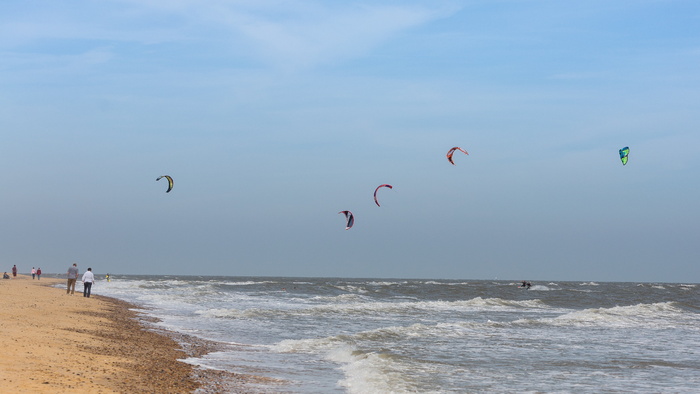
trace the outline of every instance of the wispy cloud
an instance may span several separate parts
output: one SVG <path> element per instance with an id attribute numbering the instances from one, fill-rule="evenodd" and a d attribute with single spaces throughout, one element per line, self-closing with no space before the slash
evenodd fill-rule
<path id="1" fill-rule="evenodd" d="M 607 76 L 601 72 L 569 72 L 567 73 L 562 73 L 551 75 L 548 79 L 561 80 L 584 80 L 597 79 Z"/>
<path id="2" fill-rule="evenodd" d="M 316 7 L 305 12 L 290 12 L 283 18 L 272 19 L 261 13 L 241 12 L 235 11 L 228 14 L 227 21 L 232 29 L 239 31 L 252 41 L 259 54 L 274 65 L 286 67 L 307 67 L 315 65 L 334 62 L 365 55 L 388 40 L 406 30 L 445 16 L 446 12 L 442 9 L 432 9 L 420 6 L 405 6 L 353 5 L 341 8 Z"/>
<path id="3" fill-rule="evenodd" d="M 124 1 L 143 8 L 143 12 L 159 12 L 179 15 L 190 28 L 200 27 L 212 34 L 229 34 L 229 50 L 242 51 L 276 68 L 291 69 L 305 68 L 364 56 L 382 44 L 405 31 L 453 14 L 460 9 L 450 2 L 403 3 L 399 4 L 391 2 L 385 5 L 379 2 L 336 4 L 326 2 L 270 1 L 245 2 L 215 1 L 204 3 L 189 0 L 171 1 L 154 0 L 144 2 Z M 226 43 L 226 37 L 216 36 L 217 41 Z M 231 48 L 242 43 L 242 47 Z"/>
<path id="4" fill-rule="evenodd" d="M 279 69 L 305 69 L 364 56 L 408 30 L 454 14 L 459 8 L 451 2 L 397 2 L 338 3 L 315 1 L 288 1 L 262 0 L 253 2 L 241 1 L 213 0 L 205 2 L 190 0 L 115 0 L 98 4 L 88 1 L 79 2 L 71 7 L 63 7 L 59 4 L 46 7 L 30 14 L 6 12 L 0 19 L 0 49 L 11 50 L 48 43 L 64 46 L 80 41 L 78 52 L 87 50 L 91 42 L 94 47 L 103 47 L 116 43 L 127 42 L 145 45 L 164 43 L 201 44 L 221 51 L 222 56 L 230 55 Z"/>

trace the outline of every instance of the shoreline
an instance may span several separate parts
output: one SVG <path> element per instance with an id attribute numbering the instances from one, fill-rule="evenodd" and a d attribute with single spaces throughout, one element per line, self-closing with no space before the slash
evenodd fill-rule
<path id="1" fill-rule="evenodd" d="M 19 275 L 14 279 L 0 279 L 0 329 L 3 333 L 2 344 L 3 356 L 0 360 L 0 386 L 15 392 L 50 393 L 69 391 L 91 393 L 246 393 L 261 392 L 245 386 L 265 381 L 265 378 L 203 368 L 181 361 L 189 357 L 196 357 L 221 349 L 224 345 L 151 326 L 154 321 L 135 310 L 140 307 L 121 300 L 94 294 L 89 298 L 83 297 L 80 283 L 74 295 L 67 295 L 64 288 L 52 286 L 65 283 L 62 279 L 45 277 L 41 280 L 33 280 L 29 275 Z"/>

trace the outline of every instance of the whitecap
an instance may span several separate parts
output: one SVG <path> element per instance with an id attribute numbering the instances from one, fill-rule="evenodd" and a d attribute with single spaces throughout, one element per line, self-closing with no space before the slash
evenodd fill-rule
<path id="1" fill-rule="evenodd" d="M 533 285 L 527 290 L 534 291 L 549 291 L 554 290 L 544 285 Z"/>
<path id="2" fill-rule="evenodd" d="M 641 304 L 626 306 L 619 306 L 608 308 L 594 308 L 575 311 L 553 318 L 538 319 L 537 322 L 556 325 L 593 326 L 616 327 L 620 328 L 629 327 L 643 327 L 664 329 L 675 328 L 679 325 L 689 325 L 694 326 L 700 319 L 684 312 L 675 306 L 675 302 L 662 302 L 651 304 Z M 517 323 L 533 323 L 531 320 L 522 319 Z"/>
<path id="3" fill-rule="evenodd" d="M 409 393 L 418 391 L 412 381 L 412 377 L 406 372 L 412 370 L 416 367 L 404 363 L 402 359 L 386 352 L 362 352 L 351 346 L 335 348 L 327 354 L 327 359 L 342 364 L 340 368 L 344 373 L 344 378 L 339 381 L 338 385 L 346 389 L 348 393 Z"/>

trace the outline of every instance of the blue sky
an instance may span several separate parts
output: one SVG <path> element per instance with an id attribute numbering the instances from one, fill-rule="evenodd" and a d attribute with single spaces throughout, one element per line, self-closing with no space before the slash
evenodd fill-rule
<path id="1" fill-rule="evenodd" d="M 63 272 L 73 260 L 100 273 L 431 278 L 700 282 L 700 3 L 693 1 L 388 1 L 354 2 L 308 1 L 141 0 L 28 2 L 11 0 L 0 3 L 0 150 L 1 258 L 8 270 L 14 263 L 24 272 L 39 265 L 47 272 Z M 452 167 L 444 155 L 453 146 L 465 147 L 470 156 L 457 155 Z M 373 204 L 373 188 L 385 182 L 395 187 L 381 191 L 382 207 Z M 346 232 L 341 209 L 355 213 L 356 225 Z M 621 166 L 617 151 L 627 145 L 631 150 L 628 166 Z M 157 177 L 166 173 L 176 180 L 171 194 Z"/>

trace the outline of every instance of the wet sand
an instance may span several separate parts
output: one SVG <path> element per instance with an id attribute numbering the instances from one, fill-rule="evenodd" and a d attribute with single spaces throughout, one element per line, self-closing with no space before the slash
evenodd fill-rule
<path id="1" fill-rule="evenodd" d="M 177 360 L 216 350 L 216 344 L 146 327 L 144 322 L 139 320 L 133 305 L 112 298 L 99 296 L 99 281 L 93 288 L 93 294 L 89 299 L 82 296 L 82 283 L 78 281 L 75 295 L 67 295 L 65 288 L 49 287 L 56 283 L 64 284 L 65 280 L 44 277 L 40 280 L 33 280 L 31 276 L 20 275 L 15 279 L 0 280 L 0 330 L 2 337 L 0 364 L 0 391 L 24 393 L 182 393 L 257 392 L 246 386 L 256 378 L 221 371 L 203 370 Z"/>

